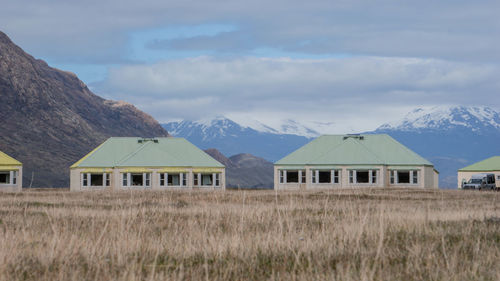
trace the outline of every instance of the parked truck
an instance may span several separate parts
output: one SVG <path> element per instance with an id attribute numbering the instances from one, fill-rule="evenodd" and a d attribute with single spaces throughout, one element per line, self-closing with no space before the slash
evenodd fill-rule
<path id="1" fill-rule="evenodd" d="M 479 174 L 473 174 L 468 182 L 463 182 L 462 185 L 462 189 L 473 189 L 478 190 L 487 189 L 494 190 L 496 189 L 495 176 L 494 174 L 489 174 L 483 173 Z"/>

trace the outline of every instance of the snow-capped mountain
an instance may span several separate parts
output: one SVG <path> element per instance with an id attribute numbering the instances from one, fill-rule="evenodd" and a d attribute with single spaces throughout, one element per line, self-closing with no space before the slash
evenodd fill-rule
<path id="1" fill-rule="evenodd" d="M 416 109 L 407 114 L 403 119 L 395 122 L 382 125 L 376 130 L 387 130 L 412 131 L 425 129 L 430 130 L 449 130 L 462 128 L 471 130 L 473 132 L 480 132 L 486 129 L 500 130 L 500 114 L 494 110 L 488 107 L 474 107 L 456 106 L 452 107 L 446 106 L 439 106 L 425 109 L 421 108 Z"/>
<path id="2" fill-rule="evenodd" d="M 468 165 L 495 155 L 500 155 L 500 113 L 488 107 L 474 107 L 456 106 L 448 107 L 437 107 L 413 110 L 400 120 L 383 125 L 374 131 L 367 133 L 386 133 L 432 162 L 440 173 L 440 187 L 456 188 L 457 170 Z M 318 131 L 324 132 L 332 127 L 335 123 L 304 123 L 291 120 L 280 120 L 272 124 L 264 124 L 258 121 L 249 119 L 236 122 L 222 116 L 214 118 L 195 121 L 185 121 L 173 122 L 161 125 L 172 135 L 186 138 L 193 143 L 203 149 L 216 148 L 224 154 L 229 156 L 241 153 L 249 153 L 263 158 L 269 161 L 275 161 L 285 156 L 311 140 L 315 136 L 319 135 Z"/>
<path id="3" fill-rule="evenodd" d="M 167 123 L 162 125 L 171 135 L 185 138 L 202 149 L 215 148 L 224 154 L 229 156 L 241 153 L 248 153 L 262 157 L 269 161 L 276 161 L 308 142 L 310 138 L 303 136 L 293 134 L 281 133 L 277 130 L 268 126 L 254 122 L 254 124 L 259 130 L 247 126 L 243 126 L 229 119 L 222 116 L 218 116 L 214 118 L 194 121 L 180 121 Z"/>
<path id="4" fill-rule="evenodd" d="M 468 165 L 495 155 L 500 155 L 500 113 L 489 107 L 476 107 L 454 106 L 448 107 L 440 106 L 428 109 L 416 109 L 409 113 L 402 119 L 398 121 L 382 125 L 372 133 L 386 133 L 432 162 L 440 173 L 440 187 L 456 187 L 457 170 Z"/>
<path id="5" fill-rule="evenodd" d="M 277 134 L 285 134 L 302 136 L 312 138 L 313 138 L 322 134 L 315 128 L 324 129 L 320 126 L 326 127 L 325 123 L 313 123 L 309 122 L 308 124 L 301 123 L 290 119 L 276 120 L 270 123 L 265 124 L 257 120 L 253 119 L 243 119 L 235 121 L 241 126 L 251 128 L 257 131 L 262 132 Z"/>

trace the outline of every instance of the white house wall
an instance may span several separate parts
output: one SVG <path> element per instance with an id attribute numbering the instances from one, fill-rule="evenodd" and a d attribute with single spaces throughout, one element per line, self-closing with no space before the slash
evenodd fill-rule
<path id="1" fill-rule="evenodd" d="M 113 168 L 110 177 L 110 186 L 94 187 L 82 187 L 81 174 L 87 169 L 83 168 L 75 168 L 70 170 L 70 191 L 97 190 L 160 190 L 183 189 L 193 189 L 193 168 L 187 168 L 185 173 L 187 176 L 186 186 L 178 187 L 180 186 L 160 186 L 159 171 L 164 168 L 154 169 L 148 169 L 151 174 L 151 187 L 145 187 L 138 186 L 130 187 L 126 187 L 122 186 L 122 173 L 127 172 L 128 168 Z M 225 190 L 226 185 L 225 168 L 209 168 L 220 174 L 220 187 L 213 187 L 216 189 L 220 189 Z M 207 189 L 211 189 L 211 187 L 197 187 L 194 188 Z M 139 167 L 136 169 L 143 169 Z M 195 171 L 197 168 L 194 168 Z"/>
<path id="2" fill-rule="evenodd" d="M 351 187 L 355 188 L 362 187 L 401 187 L 424 188 L 438 188 L 437 181 L 438 183 L 438 175 L 432 166 L 419 166 L 417 170 L 419 171 L 419 180 L 417 184 L 403 184 L 399 183 L 395 184 L 390 184 L 390 180 L 391 166 L 374 166 L 374 168 L 378 168 L 377 181 L 376 183 L 349 183 L 349 170 L 356 169 L 356 166 L 338 166 L 340 173 L 340 184 L 335 184 L 331 183 L 315 184 L 311 183 L 311 174 L 313 169 L 310 167 L 305 167 L 306 175 L 306 183 L 296 184 L 298 183 L 279 183 L 279 170 L 289 170 L 294 171 L 299 169 L 293 167 L 274 165 L 274 189 L 278 190 L 309 189 L 340 188 Z M 370 169 L 360 168 L 360 170 L 368 170 Z"/>
<path id="3" fill-rule="evenodd" d="M 0 191 L 9 192 L 21 192 L 22 190 L 22 184 L 23 170 L 21 165 L 20 167 L 19 165 L 18 170 L 6 171 L 1 171 L 4 172 L 12 172 L 16 171 L 17 173 L 16 184 L 0 184 Z"/>

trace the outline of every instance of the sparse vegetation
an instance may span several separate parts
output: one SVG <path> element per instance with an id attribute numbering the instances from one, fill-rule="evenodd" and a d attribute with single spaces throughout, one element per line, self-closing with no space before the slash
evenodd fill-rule
<path id="1" fill-rule="evenodd" d="M 61 191 L 31 191 L 20 193 L 0 193 L 0 280 L 188 280 L 192 279 L 221 280 L 487 280 L 500 280 L 500 192 L 437 191 L 404 189 L 346 189 L 299 192 L 246 191 L 206 192 L 202 191 L 168 192 L 94 192 L 72 193 Z"/>

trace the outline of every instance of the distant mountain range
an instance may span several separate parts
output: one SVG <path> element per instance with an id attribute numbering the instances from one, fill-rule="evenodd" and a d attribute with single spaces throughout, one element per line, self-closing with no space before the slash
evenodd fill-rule
<path id="1" fill-rule="evenodd" d="M 248 153 L 262 157 L 269 161 L 276 161 L 290 152 L 290 149 L 297 149 L 311 140 L 309 137 L 291 134 L 274 133 L 270 127 L 261 126 L 266 131 L 259 131 L 253 128 L 241 125 L 227 118 L 219 116 L 215 118 L 206 120 L 173 122 L 161 125 L 173 136 L 183 137 L 203 149 L 216 148 L 225 155 L 234 155 L 242 153 Z"/>
<path id="2" fill-rule="evenodd" d="M 436 107 L 428 109 L 417 109 L 409 113 L 401 120 L 381 126 L 372 133 L 384 133 L 388 134 L 435 164 L 440 173 L 440 186 L 445 187 L 455 188 L 457 184 L 456 178 L 458 169 L 494 155 L 500 155 L 500 113 L 488 107 L 472 107 L 456 106 L 454 107 Z"/>
<path id="3" fill-rule="evenodd" d="M 83 82 L 79 80 L 75 74 L 52 68 L 44 61 L 33 58 L 10 40 L 5 33 L 0 32 L 0 92 L 2 100 L 0 102 L 0 150 L 23 162 L 23 186 L 29 186 L 32 180 L 33 187 L 69 187 L 69 166 L 85 155 L 110 136 L 165 136 L 169 135 L 153 118 L 128 103 L 106 100 L 92 93 Z"/>
<path id="4" fill-rule="evenodd" d="M 388 134 L 435 164 L 436 169 L 440 172 L 440 186 L 444 188 L 456 188 L 457 169 L 494 155 L 500 155 L 500 114 L 491 108 L 479 107 L 449 106 L 451 107 L 437 107 L 425 109 L 419 108 L 409 113 L 402 119 L 391 123 L 385 124 L 373 131 L 365 133 L 384 133 Z M 202 148 L 217 148 L 225 155 L 232 155 L 244 152 L 253 154 L 273 162 L 285 156 L 311 140 L 316 135 L 314 130 L 295 121 L 290 120 L 290 124 L 295 124 L 299 129 L 295 132 L 308 132 L 301 135 L 287 134 L 281 133 L 276 129 L 261 123 L 251 127 L 239 124 L 227 118 L 218 117 L 210 120 L 171 122 L 163 125 L 172 135 L 184 137 Z"/>

